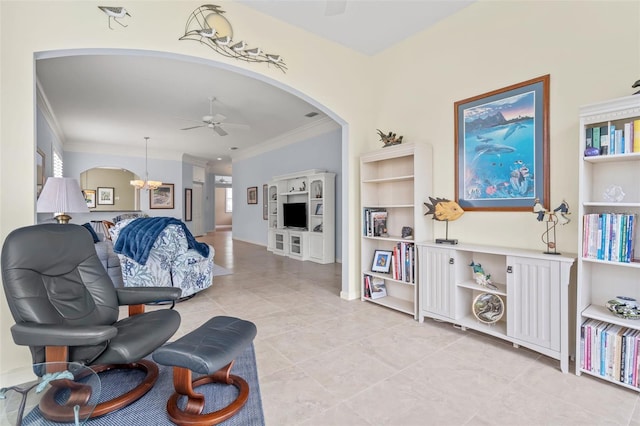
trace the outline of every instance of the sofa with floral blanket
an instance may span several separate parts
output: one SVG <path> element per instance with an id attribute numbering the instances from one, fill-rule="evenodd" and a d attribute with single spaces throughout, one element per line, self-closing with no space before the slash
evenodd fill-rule
<path id="1" fill-rule="evenodd" d="M 114 246 L 114 250 L 120 258 L 124 287 L 161 286 L 182 288 L 182 297 L 190 296 L 212 285 L 214 248 L 209 245 L 197 242 L 183 223 L 176 218 L 133 218 L 119 221 L 109 230 Z"/>

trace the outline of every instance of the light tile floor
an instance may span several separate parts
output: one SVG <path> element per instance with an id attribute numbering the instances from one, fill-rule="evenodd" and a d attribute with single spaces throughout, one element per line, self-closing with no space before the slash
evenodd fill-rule
<path id="1" fill-rule="evenodd" d="M 334 425 L 627 425 L 640 426 L 640 406 L 638 393 L 584 375 L 562 374 L 559 370 L 559 362 L 523 348 L 517 349 L 501 340 L 470 331 L 461 331 L 448 324 L 428 320 L 420 324 L 407 315 L 364 302 L 340 300 L 341 264 L 320 265 L 310 262 L 302 262 L 271 254 L 264 247 L 232 240 L 230 231 L 219 231 L 200 238 L 216 248 L 215 263 L 234 271 L 232 275 L 216 277 L 213 286 L 176 307 L 182 316 L 182 325 L 176 337 L 193 330 L 213 315 L 233 315 L 256 322 L 258 330 L 255 345 L 266 426 L 305 425 L 329 426 Z"/>

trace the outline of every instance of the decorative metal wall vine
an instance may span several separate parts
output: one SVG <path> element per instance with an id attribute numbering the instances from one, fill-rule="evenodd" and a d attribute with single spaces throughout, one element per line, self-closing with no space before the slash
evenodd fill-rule
<path id="1" fill-rule="evenodd" d="M 221 14 L 226 13 L 218 5 L 203 5 L 194 10 L 188 19 L 185 28 L 185 34 L 178 40 L 194 40 L 206 45 L 215 51 L 224 56 L 249 62 L 264 63 L 275 66 L 285 73 L 287 68 L 282 57 L 276 54 L 264 53 L 261 48 L 257 47 L 253 48 L 248 48 L 248 44 L 242 40 L 237 42 L 233 40 L 233 32 L 230 22 Z"/>

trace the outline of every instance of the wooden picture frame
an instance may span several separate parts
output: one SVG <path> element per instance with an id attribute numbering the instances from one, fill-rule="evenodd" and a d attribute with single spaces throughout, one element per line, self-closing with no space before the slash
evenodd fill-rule
<path id="1" fill-rule="evenodd" d="M 114 191 L 114 187 L 97 187 L 97 205 L 115 205 Z"/>
<path id="2" fill-rule="evenodd" d="M 263 184 L 262 190 L 263 194 L 263 220 L 268 220 L 268 186 L 267 184 Z"/>
<path id="3" fill-rule="evenodd" d="M 96 191 L 94 190 L 84 189 L 86 190 L 82 190 L 83 195 L 87 204 L 88 209 L 89 208 L 95 208 L 96 206 Z"/>
<path id="4" fill-rule="evenodd" d="M 149 201 L 150 209 L 174 209 L 174 184 L 162 183 L 157 189 L 149 190 Z"/>
<path id="5" fill-rule="evenodd" d="M 253 186 L 255 187 L 248 187 L 247 190 L 247 204 L 256 204 L 258 203 L 257 186 Z"/>
<path id="6" fill-rule="evenodd" d="M 44 186 L 45 180 L 45 161 L 46 157 L 43 151 L 38 147 L 35 154 L 36 172 L 36 194 L 38 198 Z"/>
<path id="7" fill-rule="evenodd" d="M 371 270 L 374 272 L 389 273 L 391 265 L 393 252 L 386 250 L 375 250 Z"/>
<path id="8" fill-rule="evenodd" d="M 192 189 L 190 188 L 185 188 L 184 210 L 184 222 L 188 222 L 192 221 Z"/>
<path id="9" fill-rule="evenodd" d="M 535 203 L 539 201 L 548 211 L 549 207 L 549 89 L 550 75 L 536 78 L 456 102 L 454 106 L 455 136 L 455 200 L 465 211 L 531 211 Z"/>

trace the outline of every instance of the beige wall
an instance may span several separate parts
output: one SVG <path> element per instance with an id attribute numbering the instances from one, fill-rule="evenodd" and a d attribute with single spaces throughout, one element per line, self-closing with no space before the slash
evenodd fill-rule
<path id="1" fill-rule="evenodd" d="M 0 80 L 0 239 L 14 228 L 34 223 L 34 114 L 33 52 L 61 49 L 91 48 L 138 49 L 175 53 L 220 61 L 243 72 L 257 73 L 298 91 L 322 104 L 348 124 L 346 161 L 350 170 L 344 177 L 348 187 L 345 195 L 349 233 L 347 250 L 349 287 L 343 290 L 343 297 L 356 297 L 359 280 L 359 223 L 358 154 L 381 146 L 374 129 L 392 129 L 411 141 L 434 145 L 434 195 L 453 198 L 453 102 L 545 74 L 551 74 L 551 202 L 565 198 L 573 205 L 577 204 L 578 105 L 632 93 L 630 85 L 640 76 L 640 4 L 636 2 L 598 2 L 480 1 L 432 28 L 370 59 L 231 2 L 217 2 L 226 10 L 237 37 L 254 41 L 284 56 L 290 71 L 284 74 L 278 70 L 223 58 L 195 42 L 177 41 L 190 12 L 202 2 L 176 1 L 159 2 L 125 1 L 118 3 L 132 12 L 128 27 L 108 29 L 105 16 L 89 1 L 6 2 L 0 2 L 1 71 Z M 541 228 L 529 213 L 468 213 L 450 227 L 451 236 L 466 242 L 481 242 L 508 246 L 539 247 Z M 27 350 L 13 345 L 9 332 L 11 320 L 3 295 L 0 295 L 0 372 L 30 362 Z M 575 220 L 558 232 L 559 251 L 576 251 L 577 231 Z M 444 231 L 436 225 L 435 233 Z"/>
<path id="2" fill-rule="evenodd" d="M 215 188 L 215 226 L 232 226 L 232 214 L 225 212 L 225 188 Z"/>

